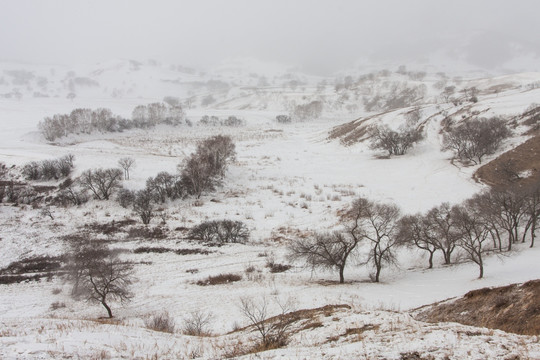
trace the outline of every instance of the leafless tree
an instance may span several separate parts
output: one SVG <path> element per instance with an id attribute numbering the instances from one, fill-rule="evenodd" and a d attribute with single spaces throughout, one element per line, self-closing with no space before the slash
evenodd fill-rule
<path id="1" fill-rule="evenodd" d="M 114 190 L 120 186 L 120 182 L 122 179 L 122 170 L 115 168 L 111 168 L 107 169 L 87 170 L 80 175 L 79 182 L 82 187 L 91 191 L 98 200 L 108 200 Z"/>
<path id="2" fill-rule="evenodd" d="M 525 201 L 525 207 L 524 211 L 527 218 L 526 224 L 524 232 L 523 241 L 525 240 L 525 235 L 528 229 L 530 229 L 531 244 L 530 245 L 531 249 L 534 245 L 535 239 L 535 234 L 540 216 L 540 181 L 537 180 L 536 182 L 526 188 L 525 191 L 526 196 Z"/>
<path id="3" fill-rule="evenodd" d="M 359 239 L 344 233 L 338 231 L 331 233 L 319 233 L 315 234 L 313 239 L 300 239 L 292 243 L 289 247 L 289 258 L 292 260 L 303 260 L 313 269 L 318 268 L 338 270 L 339 274 L 340 283 L 345 283 L 344 272 L 349 257 L 358 244 Z"/>
<path id="4" fill-rule="evenodd" d="M 522 219 L 525 217 L 526 202 L 525 201 L 526 197 L 523 192 L 516 189 L 498 189 L 498 188 L 481 194 L 475 195 L 470 202 L 480 209 L 481 213 L 485 218 L 486 223 L 490 224 L 491 236 L 495 236 L 498 243 L 498 247 L 502 250 L 502 242 L 501 232 L 506 232 L 508 236 L 507 239 L 507 251 L 512 250 L 512 245 L 520 240 L 519 233 Z"/>
<path id="5" fill-rule="evenodd" d="M 397 234 L 397 226 L 400 215 L 400 211 L 398 207 L 392 204 L 384 204 L 371 201 L 365 198 L 359 198 L 353 202 L 353 211 L 358 213 L 363 224 L 365 238 L 371 242 L 371 250 L 368 257 L 368 262 L 372 263 L 375 269 L 374 281 L 379 283 L 381 271 L 384 265 L 395 262 L 395 255 L 394 248 L 399 244 Z"/>
<path id="6" fill-rule="evenodd" d="M 129 181 L 130 175 L 130 169 L 135 166 L 135 159 L 134 159 L 130 157 L 126 157 L 119 159 L 118 164 L 124 171 L 124 178 Z"/>
<path id="7" fill-rule="evenodd" d="M 446 265 L 451 264 L 451 255 L 457 246 L 459 239 L 454 219 L 451 212 L 451 206 L 447 203 L 442 203 L 442 204 L 433 208 L 426 214 L 425 219 L 428 223 L 429 232 L 426 233 L 430 242 L 439 250 L 443 253 L 444 261 Z"/>
<path id="8" fill-rule="evenodd" d="M 471 162 L 474 164 L 481 164 L 483 157 L 495 153 L 501 144 L 503 140 L 510 136 L 511 132 L 502 118 L 493 118 L 485 119 L 475 119 L 466 121 L 443 134 L 443 150 L 450 150 L 454 152 L 457 159 L 464 162 Z"/>
<path id="9" fill-rule="evenodd" d="M 194 336 L 201 336 L 206 335 L 210 333 L 209 326 L 214 317 L 211 312 L 205 312 L 198 310 L 197 311 L 191 312 L 184 320 L 182 329 L 184 334 Z"/>
<path id="10" fill-rule="evenodd" d="M 401 127 L 396 131 L 391 129 L 386 125 L 379 125 L 372 129 L 371 134 L 372 138 L 371 147 L 373 149 L 379 149 L 387 151 L 389 155 L 403 155 L 416 143 L 420 141 L 424 138 L 422 130 L 413 126 L 407 126 Z"/>
<path id="11" fill-rule="evenodd" d="M 474 207 L 465 205 L 457 205 L 452 208 L 452 216 L 454 217 L 459 236 L 459 247 L 465 251 L 467 258 L 475 263 L 479 266 L 479 278 L 483 278 L 484 274 L 484 267 L 483 254 L 487 251 L 486 244 L 489 234 L 489 228 L 479 213 L 475 211 Z"/>
<path id="12" fill-rule="evenodd" d="M 130 286 L 133 280 L 132 264 L 121 260 L 116 256 L 110 253 L 104 258 L 95 260 L 90 263 L 84 277 L 84 286 L 88 295 L 88 301 L 97 302 L 104 306 L 110 319 L 113 317 L 112 311 L 109 304 L 110 300 L 118 300 L 122 302 L 129 301 L 133 296 L 130 290 Z"/>
<path id="13" fill-rule="evenodd" d="M 150 190 L 146 189 L 136 191 L 133 203 L 133 210 L 141 219 L 144 225 L 148 225 L 154 216 L 153 196 Z"/>
<path id="14" fill-rule="evenodd" d="M 434 240 L 432 236 L 433 232 L 432 225 L 422 214 L 417 214 L 413 215 L 407 215 L 401 218 L 398 225 L 398 241 L 403 244 L 410 244 L 429 253 L 428 264 L 429 269 L 433 269 L 433 260 L 434 254 L 438 249 L 434 244 Z"/>
<path id="15" fill-rule="evenodd" d="M 84 287 L 80 286 L 84 279 L 83 279 L 94 262 L 98 261 L 106 257 L 110 250 L 101 242 L 89 240 L 89 239 L 83 236 L 71 236 L 67 238 L 69 249 L 67 264 L 66 266 L 68 278 L 73 285 L 71 293 L 72 296 L 77 297 L 83 295 L 86 290 Z"/>
<path id="16" fill-rule="evenodd" d="M 280 310 L 278 315 L 269 319 L 268 300 L 264 297 L 258 301 L 251 298 L 241 298 L 240 309 L 243 315 L 247 318 L 251 325 L 255 327 L 260 336 L 260 348 L 265 349 L 279 347 L 286 345 L 287 341 L 287 332 L 293 322 L 287 320 L 287 314 L 293 310 L 293 306 L 291 300 L 283 301 L 275 300 Z"/>

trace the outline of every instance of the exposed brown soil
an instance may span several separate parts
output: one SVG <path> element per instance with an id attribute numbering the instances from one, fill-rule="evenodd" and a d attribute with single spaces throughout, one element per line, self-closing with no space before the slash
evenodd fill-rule
<path id="1" fill-rule="evenodd" d="M 486 184 L 494 187 L 501 186 L 520 186 L 529 184 L 540 180 L 540 135 L 536 135 L 517 147 L 502 154 L 495 159 L 479 168 L 474 175 L 475 179 Z M 528 172 L 528 176 L 523 176 L 524 172 Z"/>
<path id="2" fill-rule="evenodd" d="M 493 288 L 485 288 L 469 292 L 464 297 L 451 301 L 446 301 L 414 310 L 415 319 L 432 323 L 441 322 L 456 322 L 467 325 L 491 328 L 524 335 L 540 335 L 540 280 L 533 280 L 522 284 L 515 284 L 503 287 Z"/>

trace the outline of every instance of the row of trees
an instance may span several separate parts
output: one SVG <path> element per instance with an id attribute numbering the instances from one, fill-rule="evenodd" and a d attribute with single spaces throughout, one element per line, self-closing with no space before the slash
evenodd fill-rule
<path id="1" fill-rule="evenodd" d="M 197 124 L 203 126 L 219 126 L 236 127 L 245 126 L 245 121 L 235 116 L 230 116 L 225 119 L 221 119 L 216 116 L 212 116 L 204 115 Z"/>
<path id="2" fill-rule="evenodd" d="M 312 238 L 300 239 L 289 246 L 290 259 L 301 260 L 313 268 L 335 269 L 339 272 L 340 283 L 344 283 L 344 270 L 350 257 L 358 254 L 360 244 L 369 243 L 369 250 L 361 264 L 371 264 L 374 270 L 372 280 L 379 283 L 382 267 L 396 261 L 396 248 L 401 246 L 416 247 L 428 253 L 429 268 L 433 267 L 434 253 L 441 252 L 445 264 L 451 264 L 453 251 L 460 249 L 463 256 L 478 265 L 480 278 L 484 277 L 484 255 L 488 252 L 512 251 L 512 245 L 530 238 L 530 246 L 534 246 L 535 234 L 540 216 L 540 181 L 534 184 L 517 190 L 507 189 L 494 189 L 477 195 L 461 204 L 451 206 L 447 203 L 436 206 L 424 214 L 408 215 L 401 217 L 400 211 L 395 205 L 375 202 L 362 198 L 356 199 L 340 217 L 341 229 L 330 233 L 318 233 Z"/>
<path id="3" fill-rule="evenodd" d="M 89 134 L 95 132 L 119 132 L 133 128 L 149 128 L 161 124 L 166 124 L 175 126 L 182 124 L 185 118 L 185 114 L 181 106 L 177 105 L 173 106 L 160 103 L 153 103 L 146 105 L 139 105 L 133 111 L 131 120 L 113 114 L 110 109 L 100 108 L 94 110 L 90 109 L 80 108 L 75 109 L 69 114 L 56 114 L 51 117 L 47 117 L 39 123 L 38 127 L 46 140 L 51 141 L 72 134 Z"/>

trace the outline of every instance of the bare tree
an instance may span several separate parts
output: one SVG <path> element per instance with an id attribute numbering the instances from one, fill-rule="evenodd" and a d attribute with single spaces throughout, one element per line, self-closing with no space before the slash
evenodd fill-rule
<path id="1" fill-rule="evenodd" d="M 450 150 L 454 152 L 457 159 L 463 162 L 471 162 L 474 164 L 481 164 L 483 157 L 495 153 L 501 144 L 503 140 L 510 136 L 511 132 L 502 118 L 488 118 L 468 120 L 444 133 L 442 150 Z"/>
<path id="2" fill-rule="evenodd" d="M 154 216 L 153 196 L 150 190 L 146 189 L 136 191 L 133 203 L 133 210 L 141 219 L 144 225 L 148 225 Z"/>
<path id="3" fill-rule="evenodd" d="M 459 238 L 451 211 L 451 206 L 447 203 L 443 203 L 440 205 L 433 208 L 427 213 L 425 218 L 428 223 L 428 227 L 429 231 L 425 233 L 429 241 L 439 250 L 443 253 L 444 261 L 446 265 L 451 264 L 451 256 L 453 252 L 458 244 Z"/>
<path id="4" fill-rule="evenodd" d="M 289 258 L 292 260 L 302 260 L 313 269 L 318 268 L 338 270 L 339 274 L 339 282 L 344 284 L 344 270 L 350 255 L 356 247 L 359 241 L 358 237 L 350 236 L 344 232 L 337 232 L 330 233 L 316 233 L 313 239 L 300 239 L 292 243 L 289 247 Z"/>
<path id="5" fill-rule="evenodd" d="M 287 314 L 293 310 L 292 302 L 288 300 L 284 302 L 275 300 L 280 310 L 278 315 L 269 319 L 268 306 L 268 301 L 264 296 L 260 301 L 256 301 L 251 298 L 241 298 L 240 309 L 243 315 L 247 318 L 251 325 L 255 327 L 260 336 L 260 347 L 263 349 L 275 348 L 284 346 L 287 342 L 287 332 L 293 322 L 287 320 Z"/>
<path id="6" fill-rule="evenodd" d="M 114 190 L 120 186 L 120 182 L 122 179 L 122 170 L 115 168 L 111 168 L 109 169 L 105 169 L 87 170 L 80 175 L 79 182 L 82 187 L 91 191 L 98 200 L 108 200 Z"/>
<path id="7" fill-rule="evenodd" d="M 526 196 L 525 201 L 525 215 L 527 216 L 527 220 L 525 228 L 523 238 L 523 242 L 525 239 L 525 235 L 528 229 L 530 229 L 531 243 L 530 245 L 531 249 L 534 245 L 535 239 L 535 234 L 540 216 L 540 181 L 536 181 L 535 183 L 526 188 L 525 192 Z"/>
<path id="8" fill-rule="evenodd" d="M 521 191 L 513 189 L 492 189 L 491 191 L 480 194 L 474 196 L 471 203 L 480 209 L 485 219 L 486 223 L 490 224 L 491 235 L 495 236 L 501 250 L 502 250 L 502 242 L 501 232 L 506 232 L 508 236 L 507 239 L 507 251 L 512 250 L 512 245 L 518 242 L 520 238 L 519 233 L 521 222 L 525 215 L 526 206 L 525 195 Z"/>
<path id="9" fill-rule="evenodd" d="M 184 320 L 182 329 L 184 334 L 194 336 L 201 336 L 206 335 L 210 333 L 209 326 L 214 317 L 211 312 L 205 312 L 198 310 L 197 311 L 191 312 Z"/>
<path id="10" fill-rule="evenodd" d="M 403 155 L 416 143 L 422 140 L 424 137 L 421 129 L 413 126 L 407 126 L 401 127 L 396 131 L 391 129 L 386 125 L 375 126 L 371 132 L 372 139 L 371 144 L 371 149 L 379 149 L 387 151 L 389 155 Z"/>
<path id="11" fill-rule="evenodd" d="M 110 253 L 105 258 L 96 260 L 91 262 L 89 267 L 86 272 L 84 279 L 84 285 L 87 291 L 89 301 L 100 303 L 106 309 L 109 319 L 113 317 L 112 311 L 109 304 L 110 300 L 118 300 L 122 302 L 129 301 L 133 296 L 129 288 L 133 280 L 133 264 L 122 261 L 116 256 Z"/>
<path id="12" fill-rule="evenodd" d="M 433 269 L 433 260 L 434 254 L 438 249 L 435 245 L 431 235 L 432 231 L 430 222 L 421 214 L 416 214 L 414 215 L 407 215 L 401 218 L 398 225 L 398 232 L 397 236 L 399 240 L 398 241 L 403 244 L 411 244 L 429 253 L 428 264 L 428 269 Z"/>
<path id="13" fill-rule="evenodd" d="M 84 277 L 87 273 L 93 262 L 97 261 L 106 257 L 109 252 L 108 248 L 101 242 L 89 240 L 88 238 L 80 236 L 71 236 L 65 239 L 68 241 L 69 250 L 66 269 L 67 271 L 68 278 L 73 285 L 71 293 L 72 297 L 78 297 L 84 294 L 87 289 L 81 286 Z"/>
<path id="14" fill-rule="evenodd" d="M 134 159 L 130 157 L 126 157 L 119 159 L 118 163 L 120 167 L 124 170 L 124 178 L 129 181 L 130 175 L 130 169 L 135 166 L 135 159 Z"/>
<path id="15" fill-rule="evenodd" d="M 394 250 L 395 246 L 399 244 L 397 234 L 397 226 L 400 215 L 400 211 L 398 207 L 392 204 L 384 204 L 373 202 L 365 198 L 358 198 L 353 204 L 353 211 L 359 214 L 361 220 L 365 231 L 364 235 L 371 243 L 371 250 L 368 257 L 368 262 L 372 262 L 375 269 L 374 281 L 379 282 L 382 268 L 384 264 L 390 264 L 395 262 L 395 255 Z"/>
<path id="16" fill-rule="evenodd" d="M 456 226 L 459 234 L 459 246 L 465 251 L 467 258 L 475 263 L 479 266 L 479 278 L 483 278 L 484 274 L 484 266 L 483 255 L 487 250 L 485 243 L 488 239 L 489 233 L 489 229 L 487 225 L 483 220 L 481 215 L 472 208 L 474 207 L 465 205 L 466 206 L 454 206 L 452 209 L 452 215 L 455 219 Z"/>

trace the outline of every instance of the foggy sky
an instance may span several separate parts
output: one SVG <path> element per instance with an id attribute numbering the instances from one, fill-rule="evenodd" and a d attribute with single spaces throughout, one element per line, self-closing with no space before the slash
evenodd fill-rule
<path id="1" fill-rule="evenodd" d="M 213 0 L 183 1 L 95 0 L 89 1 L 67 0 L 0 0 L 0 60 L 63 64 L 90 63 L 117 58 L 125 58 L 141 60 L 152 59 L 202 68 L 213 66 L 226 58 L 247 56 L 301 67 L 310 72 L 327 73 L 351 66 L 359 59 L 367 58 L 371 61 L 407 62 L 424 59 L 436 52 L 488 69 L 497 68 L 518 55 L 540 56 L 540 23 L 536 18 L 540 8 L 540 1 L 467 0 L 413 0 L 373 1 L 351 0 Z"/>

